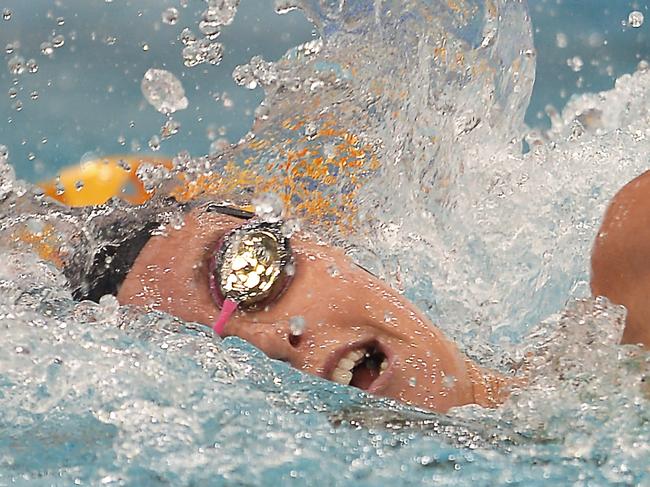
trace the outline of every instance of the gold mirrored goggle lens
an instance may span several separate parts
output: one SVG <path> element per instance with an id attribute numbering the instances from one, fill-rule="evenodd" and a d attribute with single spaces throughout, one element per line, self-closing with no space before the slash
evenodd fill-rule
<path id="1" fill-rule="evenodd" d="M 255 222 L 236 229 L 226 236 L 216 258 L 213 276 L 217 289 L 218 301 L 229 299 L 239 303 L 240 307 L 247 308 L 258 306 L 275 298 L 285 289 L 289 279 L 286 269 L 291 260 L 291 251 L 288 239 L 282 233 L 280 223 Z"/>

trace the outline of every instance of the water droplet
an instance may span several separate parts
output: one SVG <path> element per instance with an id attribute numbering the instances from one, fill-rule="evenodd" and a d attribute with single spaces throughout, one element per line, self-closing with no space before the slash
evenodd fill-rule
<path id="1" fill-rule="evenodd" d="M 161 136 L 163 140 L 165 140 L 175 135 L 179 132 L 181 125 L 178 121 L 169 118 L 164 124 L 161 128 Z"/>
<path id="2" fill-rule="evenodd" d="M 296 233 L 300 231 L 301 228 L 300 221 L 294 218 L 287 220 L 283 223 L 282 228 L 282 233 L 285 237 L 290 238 Z"/>
<path id="3" fill-rule="evenodd" d="M 52 38 L 52 46 L 55 48 L 59 48 L 63 46 L 65 42 L 65 38 L 63 35 L 59 34 Z"/>
<path id="4" fill-rule="evenodd" d="M 34 74 L 38 72 L 39 67 L 34 58 L 30 59 L 26 62 L 26 66 L 29 73 Z"/>
<path id="5" fill-rule="evenodd" d="M 334 264 L 332 264 L 328 266 L 327 269 L 328 274 L 332 277 L 338 277 L 341 275 L 340 271 L 336 265 Z"/>
<path id="6" fill-rule="evenodd" d="M 209 154 L 212 156 L 217 156 L 223 154 L 230 145 L 229 141 L 224 138 L 218 138 L 211 143 L 209 149 Z"/>
<path id="7" fill-rule="evenodd" d="M 0 145 L 0 164 L 8 163 L 9 155 L 8 147 L 5 145 Z"/>
<path id="8" fill-rule="evenodd" d="M 188 102 L 182 84 L 175 75 L 168 71 L 157 69 L 149 69 L 145 74 L 141 83 L 141 90 L 147 101 L 158 111 L 165 114 L 170 114 L 188 107 Z"/>
<path id="9" fill-rule="evenodd" d="M 153 135 L 148 142 L 148 144 L 149 148 L 153 151 L 158 151 L 160 148 L 160 139 L 157 135 Z"/>
<path id="10" fill-rule="evenodd" d="M 642 26 L 644 22 L 644 15 L 642 12 L 638 11 L 631 11 L 628 17 L 628 22 L 630 26 L 634 28 L 638 28 Z"/>
<path id="11" fill-rule="evenodd" d="M 448 389 L 449 389 L 453 388 L 456 382 L 456 378 L 452 375 L 447 375 L 443 377 L 442 382 L 443 386 Z"/>
<path id="12" fill-rule="evenodd" d="M 197 38 L 195 34 L 188 28 L 184 28 L 182 32 L 181 31 L 180 39 L 182 43 L 186 46 L 187 46 L 197 41 Z"/>
<path id="13" fill-rule="evenodd" d="M 11 9 L 5 8 L 3 11 L 2 16 L 4 21 L 10 21 L 13 13 Z"/>
<path id="14" fill-rule="evenodd" d="M 292 11 L 297 8 L 295 1 L 291 0 L 275 0 L 275 12 L 281 15 L 286 14 Z"/>
<path id="15" fill-rule="evenodd" d="M 174 25 L 178 22 L 179 18 L 179 12 L 175 7 L 170 7 L 163 11 L 161 16 L 162 18 L 162 22 L 168 25 Z"/>
<path id="16" fill-rule="evenodd" d="M 575 72 L 580 72 L 584 65 L 584 63 L 580 56 L 574 56 L 574 57 L 567 59 L 567 65 Z"/>
<path id="17" fill-rule="evenodd" d="M 8 67 L 11 74 L 15 75 L 19 75 L 24 73 L 26 67 L 24 59 L 20 56 L 14 56 L 8 60 Z"/>
<path id="18" fill-rule="evenodd" d="M 220 32 L 219 24 L 215 21 L 209 21 L 203 20 L 199 22 L 199 29 L 201 33 L 212 38 L 218 36 Z"/>
<path id="19" fill-rule="evenodd" d="M 252 202 L 254 206 L 256 215 L 263 221 L 272 222 L 277 222 L 281 220 L 284 208 L 284 206 L 279 196 L 274 193 L 265 193 L 254 198 Z"/>
<path id="20" fill-rule="evenodd" d="M 119 160 L 118 161 L 118 166 L 124 170 L 126 171 L 130 171 L 131 169 L 131 167 L 125 160 L 121 159 Z"/>
<path id="21" fill-rule="evenodd" d="M 294 316 L 290 318 L 289 323 L 290 330 L 292 335 L 297 336 L 302 335 L 306 326 L 306 321 L 304 317 L 300 316 Z"/>
<path id="22" fill-rule="evenodd" d="M 41 43 L 40 48 L 42 54 L 46 56 L 50 56 L 54 53 L 54 49 L 51 42 L 47 41 Z"/>
<path id="23" fill-rule="evenodd" d="M 266 120 L 269 118 L 270 110 L 265 104 L 260 104 L 255 110 L 255 117 L 260 120 Z"/>
<path id="24" fill-rule="evenodd" d="M 315 138 L 318 132 L 318 128 L 315 123 L 311 122 L 306 124 L 305 128 L 304 133 L 308 140 L 311 140 Z"/>

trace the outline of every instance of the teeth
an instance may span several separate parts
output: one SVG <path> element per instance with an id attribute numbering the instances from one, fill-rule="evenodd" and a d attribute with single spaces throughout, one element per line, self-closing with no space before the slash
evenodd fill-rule
<path id="1" fill-rule="evenodd" d="M 352 379 L 352 370 L 356 365 L 360 364 L 369 353 L 367 350 L 354 350 L 349 352 L 343 357 L 341 359 L 332 373 L 332 381 L 345 385 L 349 385 Z M 385 358 L 380 365 L 380 376 L 388 367 L 388 362 Z"/>
<path id="2" fill-rule="evenodd" d="M 344 357 L 344 358 L 340 360 L 337 366 L 337 368 L 345 370 L 351 370 L 355 367 L 356 363 L 357 362 L 346 357 Z"/>
<path id="3" fill-rule="evenodd" d="M 332 380 L 337 383 L 345 385 L 349 385 L 351 381 L 352 377 L 352 372 L 349 370 L 344 370 L 336 368 L 332 375 Z"/>

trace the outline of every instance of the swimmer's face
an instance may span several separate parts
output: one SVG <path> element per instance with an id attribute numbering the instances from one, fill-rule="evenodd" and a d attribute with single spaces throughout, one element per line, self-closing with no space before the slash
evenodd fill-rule
<path id="1" fill-rule="evenodd" d="M 259 311 L 238 311 L 227 323 L 224 334 L 239 336 L 264 351 L 269 357 L 286 361 L 298 369 L 333 381 L 353 385 L 369 392 L 438 411 L 445 411 L 451 407 L 474 402 L 474 396 L 464 356 L 410 303 L 381 281 L 355 265 L 338 249 L 318 244 L 300 234 L 291 238 L 296 274 L 283 294 Z M 183 228 L 168 230 L 166 235 L 153 237 L 142 250 L 121 287 L 118 298 L 122 304 L 134 304 L 166 312 L 186 320 L 212 325 L 220 313 L 212 295 L 209 282 L 210 260 L 217 243 L 227 232 L 243 224 L 244 220 L 196 209 L 187 215 Z"/>

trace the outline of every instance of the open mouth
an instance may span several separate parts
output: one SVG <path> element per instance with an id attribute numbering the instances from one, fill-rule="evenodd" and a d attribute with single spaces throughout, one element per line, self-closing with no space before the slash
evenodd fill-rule
<path id="1" fill-rule="evenodd" d="M 381 349 L 377 343 L 372 343 L 360 346 L 348 351 L 339 359 L 330 375 L 330 380 L 345 385 L 350 385 L 366 391 L 372 390 L 375 383 L 386 371 L 389 365 L 389 361 L 386 355 Z"/>

